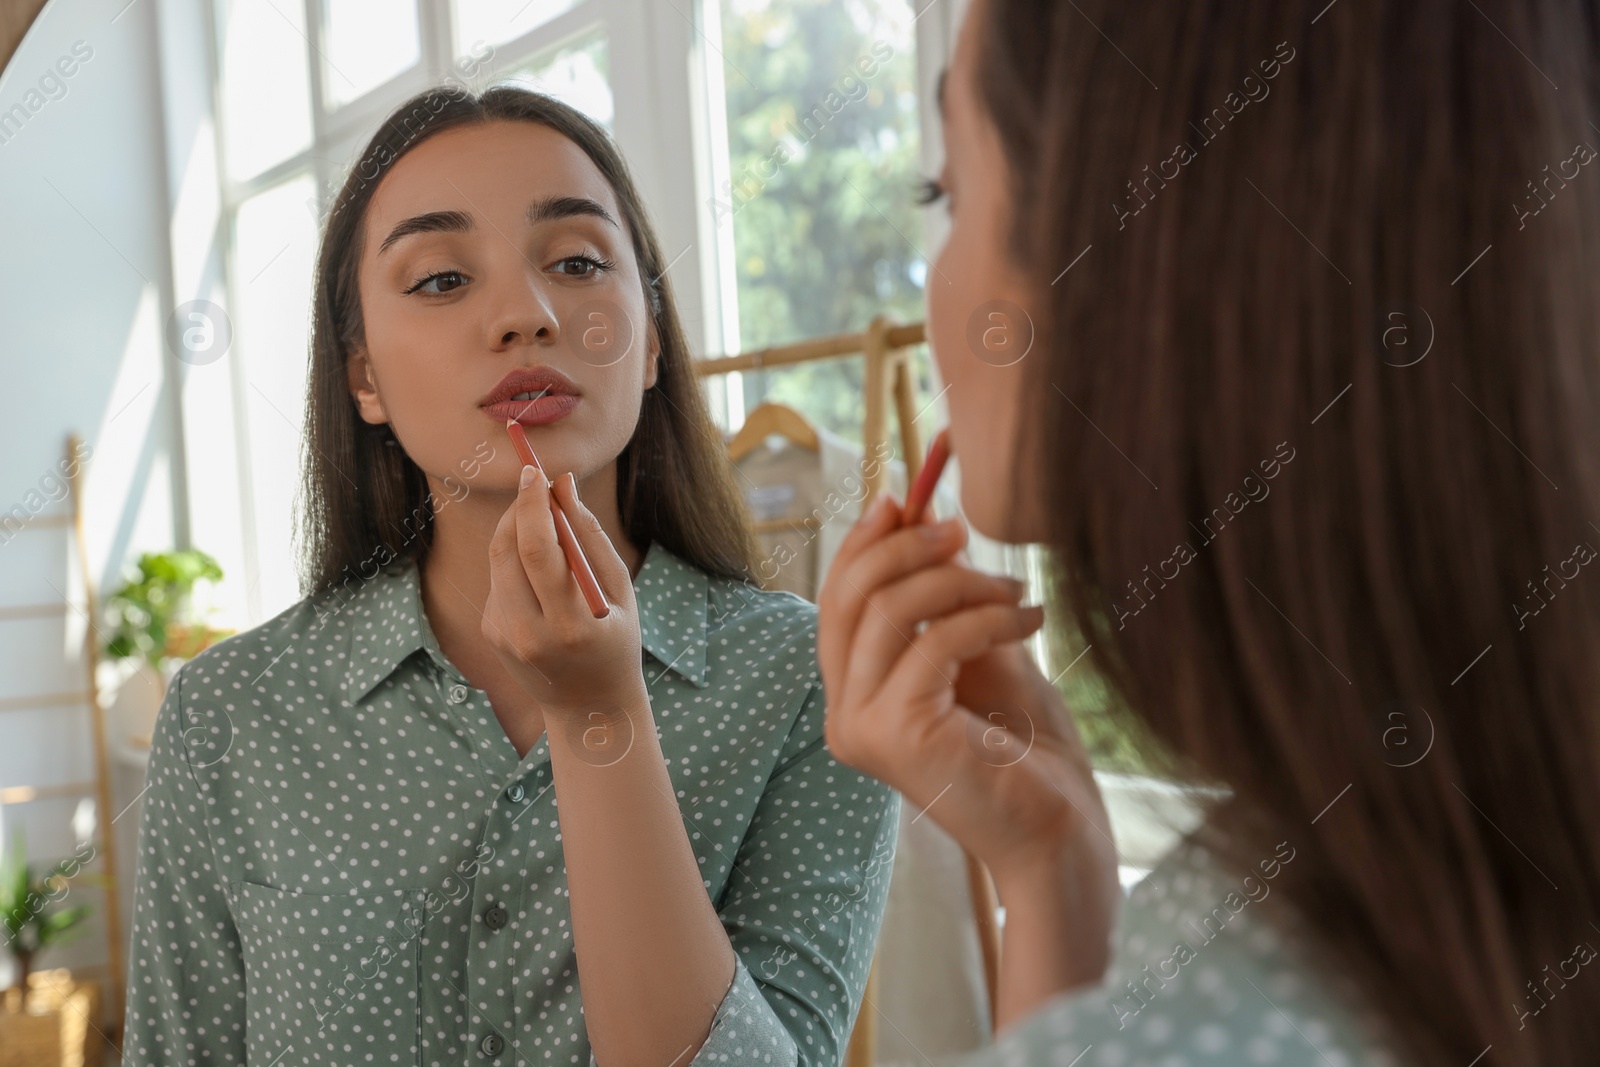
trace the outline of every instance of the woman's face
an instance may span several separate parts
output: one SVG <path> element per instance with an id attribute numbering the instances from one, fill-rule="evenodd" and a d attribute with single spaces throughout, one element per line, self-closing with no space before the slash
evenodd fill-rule
<path id="1" fill-rule="evenodd" d="M 942 87 L 941 109 L 946 159 L 939 178 L 948 198 L 952 226 L 926 285 L 930 339 L 947 391 L 952 452 L 960 460 L 962 509 L 973 527 L 989 538 L 1015 543 L 1037 540 L 1042 536 L 1032 499 L 1029 457 L 1010 454 L 1022 398 L 1023 368 L 1027 360 L 1045 358 L 1034 340 L 1031 287 L 1007 249 L 1011 207 L 1000 141 L 978 101 L 975 78 L 976 37 L 986 4 L 972 0 Z"/>
<path id="2" fill-rule="evenodd" d="M 655 383 L 659 348 L 626 223 L 610 184 L 580 147 L 558 132 L 531 122 L 499 121 L 453 128 L 430 138 L 401 157 L 381 180 L 367 209 L 358 278 L 366 342 L 351 353 L 350 386 L 365 422 L 389 423 L 407 454 L 437 484 L 450 475 L 459 482 L 464 463 L 493 454 L 500 458 L 476 473 L 470 488 L 515 492 L 520 466 L 505 434 L 505 414 L 480 406 L 509 372 L 546 367 L 565 381 L 540 402 L 512 401 L 535 452 L 551 477 L 572 470 L 580 482 L 613 463 L 635 432 L 643 391 Z M 564 390 L 577 398 L 555 399 Z"/>

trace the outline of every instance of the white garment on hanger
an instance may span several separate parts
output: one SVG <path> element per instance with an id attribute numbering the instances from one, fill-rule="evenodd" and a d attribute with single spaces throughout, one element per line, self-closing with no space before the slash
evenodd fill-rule
<path id="1" fill-rule="evenodd" d="M 756 447 L 735 463 L 740 490 L 754 522 L 779 525 L 761 530 L 755 535 L 761 555 L 755 574 L 764 588 L 792 592 L 814 602 L 818 591 L 817 542 L 819 532 L 806 521 L 820 510 L 825 516 L 824 499 L 830 488 L 823 481 L 819 454 L 777 434 Z"/>

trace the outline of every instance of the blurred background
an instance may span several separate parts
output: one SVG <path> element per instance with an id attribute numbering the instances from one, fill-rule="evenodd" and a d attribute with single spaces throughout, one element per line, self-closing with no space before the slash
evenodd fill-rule
<path id="1" fill-rule="evenodd" d="M 713 409 L 753 487 L 748 499 L 766 545 L 795 544 L 813 554 L 776 584 L 809 596 L 856 508 L 807 525 L 812 496 L 753 480 L 792 468 L 795 448 L 814 489 L 881 438 L 900 462 L 883 487 L 903 497 L 908 442 L 919 452 L 945 418 L 940 385 L 919 329 L 904 330 L 888 365 L 896 394 L 876 400 L 861 351 L 871 326 L 919 327 L 929 257 L 944 237 L 945 209 L 916 205 L 917 179 L 938 173 L 942 154 L 933 87 L 949 57 L 965 0 L 50 0 L 0 0 L 0 288 L 0 406 L 0 848 L 9 952 L 0 953 L 0 987 L 14 986 L 0 1018 L 0 1049 L 57 1048 L 18 1062 L 71 1062 L 101 1034 L 114 1063 L 143 777 L 152 720 L 174 669 L 212 642 L 262 623 L 301 598 L 291 540 L 303 419 L 311 272 L 324 214 L 378 121 L 416 91 L 448 81 L 474 90 L 511 81 L 567 100 L 610 130 L 630 164 L 661 238 L 692 345 L 704 359 L 767 353 L 704 379 Z M 907 809 L 880 955 L 853 1064 L 894 1063 L 976 1046 L 988 1032 L 983 897 L 936 826 Z M 1101 767 L 1131 885 L 1167 846 L 1187 811 L 1079 659 L 1077 638 L 1054 623 L 1030 643 L 1042 667 L 1066 693 Z M 974 539 L 974 561 L 1043 584 L 1046 564 L 1037 553 Z M 819 440 L 767 439 L 771 406 L 797 411 Z M 959 465 L 941 487 L 941 514 L 957 509 Z M 843 357 L 782 360 L 833 341 Z M 25 967 L 41 993 L 18 1005 Z"/>

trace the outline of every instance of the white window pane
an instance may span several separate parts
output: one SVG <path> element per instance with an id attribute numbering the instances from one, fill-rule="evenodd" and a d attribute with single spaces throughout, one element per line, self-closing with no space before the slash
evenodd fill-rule
<path id="1" fill-rule="evenodd" d="M 607 42 L 603 29 L 540 57 L 496 81 L 514 83 L 554 97 L 574 107 L 610 130 L 616 112 L 609 77 Z"/>
<path id="2" fill-rule="evenodd" d="M 327 20 L 326 41 L 327 69 L 325 79 L 328 101 L 335 106 L 353 100 L 417 63 L 420 53 L 415 0 L 326 0 Z"/>
<path id="3" fill-rule="evenodd" d="M 456 39 L 463 51 L 480 41 L 492 46 L 515 39 L 576 6 L 577 0 L 457 0 L 454 4 Z"/>
<path id="4" fill-rule="evenodd" d="M 243 445 L 248 450 L 263 610 L 268 618 L 299 598 L 291 539 L 304 417 L 304 394 L 307 381 L 310 295 L 317 240 L 316 221 L 305 207 L 315 191 L 311 177 L 302 175 L 243 202 L 236 215 L 231 294 L 238 349 L 244 378 L 244 404 L 249 435 Z"/>
<path id="5" fill-rule="evenodd" d="M 247 178 L 309 146 L 312 136 L 309 83 L 303 4 L 286 0 L 223 0 L 218 6 L 221 59 L 221 105 L 227 171 L 231 178 Z"/>

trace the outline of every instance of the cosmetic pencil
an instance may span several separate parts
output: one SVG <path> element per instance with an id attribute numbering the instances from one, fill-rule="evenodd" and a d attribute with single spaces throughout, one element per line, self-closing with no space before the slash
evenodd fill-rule
<path id="1" fill-rule="evenodd" d="M 609 606 L 589 563 L 559 503 L 552 493 L 551 508 L 558 539 L 573 574 L 594 617 L 603 618 L 609 614 Z M 507 419 L 507 432 L 524 465 L 530 465 L 544 471 L 532 449 L 522 425 L 513 419 Z"/>
<path id="2" fill-rule="evenodd" d="M 918 524 L 930 502 L 937 483 L 949 458 L 948 429 L 943 427 L 936 434 L 929 448 L 928 454 L 907 496 L 902 525 L 907 526 Z"/>

